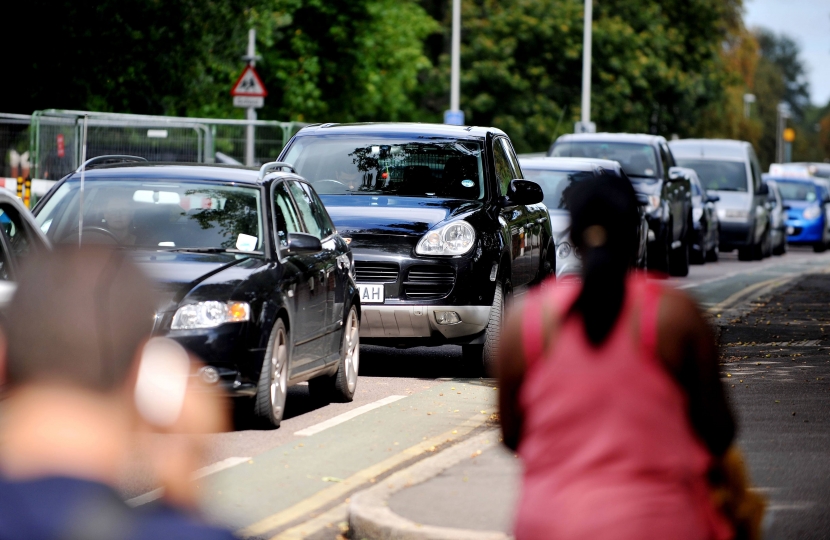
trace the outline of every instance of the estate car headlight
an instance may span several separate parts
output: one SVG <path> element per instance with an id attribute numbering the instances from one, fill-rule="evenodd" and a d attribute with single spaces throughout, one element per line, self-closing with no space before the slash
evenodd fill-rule
<path id="1" fill-rule="evenodd" d="M 246 302 L 231 302 L 206 301 L 182 306 L 177 310 L 173 318 L 171 329 L 177 330 L 213 328 L 225 323 L 249 321 L 250 317 L 250 305 Z"/>
<path id="2" fill-rule="evenodd" d="M 662 206 L 661 205 L 660 197 L 656 195 L 648 195 L 648 203 L 645 209 L 647 213 L 652 213 Z"/>
<path id="3" fill-rule="evenodd" d="M 415 250 L 417 254 L 424 255 L 461 255 L 467 253 L 473 246 L 475 242 L 475 231 L 471 225 L 465 221 L 460 220 L 452 222 L 437 229 L 430 231 L 420 239 Z"/>
<path id="4" fill-rule="evenodd" d="M 822 212 L 820 207 L 812 206 L 804 209 L 803 214 L 803 219 L 808 220 L 812 220 L 816 219 L 820 217 Z"/>
<path id="5" fill-rule="evenodd" d="M 572 249 L 569 243 L 565 242 L 558 245 L 556 252 L 559 259 L 563 259 L 567 258 L 572 252 Z"/>

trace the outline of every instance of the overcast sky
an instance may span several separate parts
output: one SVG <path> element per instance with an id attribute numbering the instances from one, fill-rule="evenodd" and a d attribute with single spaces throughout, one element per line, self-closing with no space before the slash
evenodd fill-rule
<path id="1" fill-rule="evenodd" d="M 830 0 L 744 0 L 745 12 L 745 22 L 748 27 L 763 26 L 777 33 L 785 33 L 796 41 L 801 47 L 803 61 L 806 65 L 812 101 L 814 104 L 822 106 L 830 102 Z"/>

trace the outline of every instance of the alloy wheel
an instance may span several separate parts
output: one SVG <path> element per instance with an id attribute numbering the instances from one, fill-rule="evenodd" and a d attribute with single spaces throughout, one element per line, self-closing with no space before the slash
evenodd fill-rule
<path id="1" fill-rule="evenodd" d="M 271 403 L 275 418 L 281 418 L 283 413 L 283 409 L 285 405 L 287 392 L 288 356 L 287 340 L 285 332 L 283 328 L 279 328 L 275 339 L 271 361 L 272 371 L 271 383 L 270 387 Z"/>
<path id="2" fill-rule="evenodd" d="M 346 374 L 346 380 L 349 392 L 354 392 L 357 383 L 359 364 L 360 347 L 359 346 L 359 323 L 356 311 L 351 309 L 346 324 L 344 345 L 345 351 L 345 355 L 344 359 Z"/>

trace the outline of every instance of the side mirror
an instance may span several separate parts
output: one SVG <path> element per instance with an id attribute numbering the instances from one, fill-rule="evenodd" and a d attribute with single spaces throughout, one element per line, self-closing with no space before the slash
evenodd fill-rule
<path id="1" fill-rule="evenodd" d="M 510 182 L 505 199 L 505 205 L 528 205 L 540 203 L 544 200 L 544 194 L 541 187 L 536 183 L 531 181 L 519 179 L 514 179 Z"/>
<path id="2" fill-rule="evenodd" d="M 674 166 L 676 167 L 670 167 L 668 171 L 668 180 L 669 182 L 682 180 L 686 179 L 686 173 L 683 168 Z"/>
<path id="3" fill-rule="evenodd" d="M 288 251 L 293 254 L 306 253 L 317 253 L 323 250 L 320 239 L 310 234 L 304 233 L 289 233 L 288 238 Z"/>
<path id="4" fill-rule="evenodd" d="M 720 201 L 720 199 L 719 195 L 714 195 L 710 194 L 709 196 L 708 194 L 707 202 L 711 202 L 714 203 Z"/>
<path id="5" fill-rule="evenodd" d="M 762 195 L 769 195 L 769 188 L 767 184 L 766 183 L 762 183 L 759 187 L 757 194 Z"/>
<path id="6" fill-rule="evenodd" d="M 786 204 L 785 203 L 782 207 L 782 210 L 787 211 L 791 209 L 791 206 Z"/>
<path id="7" fill-rule="evenodd" d="M 640 206 L 648 206 L 649 204 L 649 200 L 647 195 L 643 193 L 636 193 L 637 204 Z"/>

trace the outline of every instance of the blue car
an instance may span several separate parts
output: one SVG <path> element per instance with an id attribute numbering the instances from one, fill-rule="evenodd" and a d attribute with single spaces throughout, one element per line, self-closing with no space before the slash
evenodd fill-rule
<path id="1" fill-rule="evenodd" d="M 826 250 L 830 239 L 830 221 L 828 221 L 828 211 L 830 203 L 830 192 L 825 181 L 808 178 L 774 178 L 780 191 L 787 213 L 786 220 L 787 242 L 791 244 L 812 245 L 815 252 L 822 252 Z"/>

